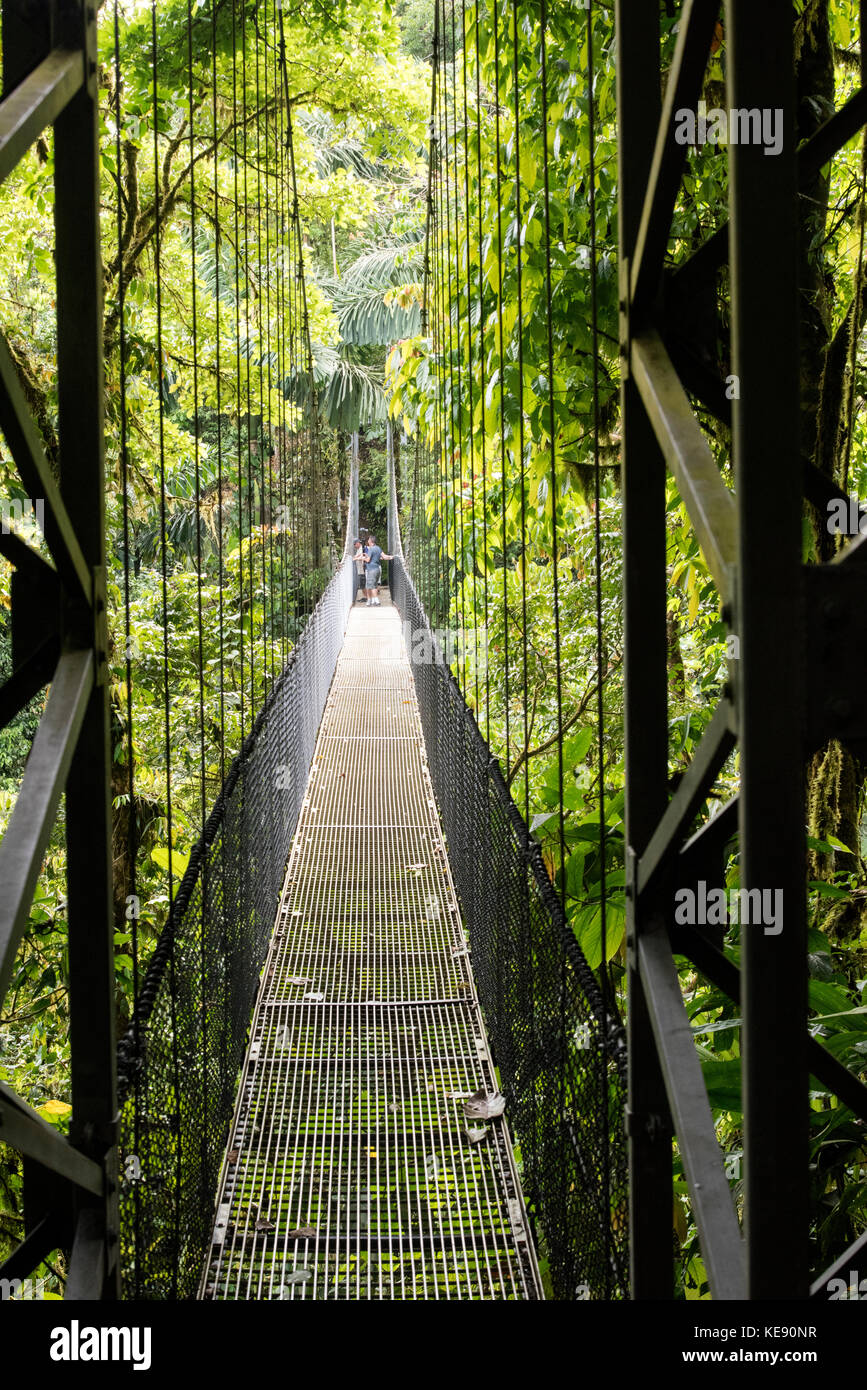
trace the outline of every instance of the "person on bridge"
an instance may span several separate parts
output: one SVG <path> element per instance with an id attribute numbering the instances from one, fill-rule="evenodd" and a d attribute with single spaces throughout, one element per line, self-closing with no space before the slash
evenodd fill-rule
<path id="1" fill-rule="evenodd" d="M 378 587 L 381 576 L 381 559 L 392 560 L 393 556 L 384 552 L 376 543 L 376 537 L 371 533 L 368 538 L 367 547 L 365 551 L 366 569 L 366 593 L 368 606 L 379 606 Z"/>
<path id="2" fill-rule="evenodd" d="M 357 578 L 355 599 L 359 599 L 363 595 L 365 587 L 364 581 L 365 559 L 364 548 L 360 539 L 356 538 L 354 542 L 354 553 L 353 557 Z"/>

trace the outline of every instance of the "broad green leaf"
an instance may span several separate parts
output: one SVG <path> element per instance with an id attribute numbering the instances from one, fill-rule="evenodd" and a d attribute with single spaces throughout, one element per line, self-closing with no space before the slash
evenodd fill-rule
<path id="1" fill-rule="evenodd" d="M 710 1104 L 713 1108 L 727 1111 L 734 1114 L 740 1114 L 742 1109 L 741 1064 L 740 1059 L 723 1059 L 725 1060 L 704 1061 L 701 1066 Z"/>

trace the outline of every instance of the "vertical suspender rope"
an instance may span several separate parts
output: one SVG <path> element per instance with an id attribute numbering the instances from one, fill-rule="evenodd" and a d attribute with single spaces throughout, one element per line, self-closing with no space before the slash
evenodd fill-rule
<path id="1" fill-rule="evenodd" d="M 303 410 L 310 407 L 301 383 L 303 368 L 299 361 L 300 285 L 299 255 L 296 238 L 296 221 L 297 207 L 291 181 L 291 169 L 287 168 L 287 187 L 289 242 L 289 275 L 291 322 L 290 348 L 293 372 L 296 384 L 296 410 L 293 420 L 292 443 L 292 464 L 293 600 L 295 615 L 296 639 L 303 615 L 304 595 L 301 586 L 303 567 L 303 552 L 300 533 L 302 509 L 301 483 L 302 479 L 301 464 L 303 445 Z M 286 113 L 285 152 L 288 167 L 290 131 L 289 124 L 290 103 L 286 57 L 285 37 L 281 20 L 280 31 L 280 51 Z"/>
<path id="2" fill-rule="evenodd" d="M 270 343 L 270 246 L 268 172 L 268 73 L 267 60 L 260 64 L 260 51 L 267 42 L 267 29 L 264 25 L 260 34 L 256 23 L 256 158 L 257 251 L 259 271 L 259 340 L 258 344 L 260 415 L 259 529 L 262 554 L 262 594 L 263 700 L 268 697 L 269 681 L 274 679 L 273 654 L 271 641 L 273 620 L 273 591 L 268 576 L 271 555 L 269 526 L 272 423 L 270 413 L 271 384 Z M 263 217 L 263 173 L 264 177 L 264 259 L 262 237 Z M 264 170 L 263 165 L 263 122 L 264 126 Z"/>
<path id="3" fill-rule="evenodd" d="M 504 722 L 505 766 L 507 773 L 511 765 L 509 610 L 508 599 L 508 581 L 507 490 L 505 404 L 505 372 L 503 316 L 503 257 L 504 253 L 502 221 L 503 192 L 499 81 L 500 77 L 500 56 L 499 23 L 501 11 L 500 0 L 496 0 L 491 9 L 493 29 L 495 78 L 494 103 L 496 158 L 497 258 L 497 333 L 499 366 L 498 391 L 500 431 L 499 436 L 499 453 L 501 496 L 502 552 L 502 599 L 504 642 L 503 655 L 504 689 Z"/>
<path id="4" fill-rule="evenodd" d="M 520 581 L 522 612 L 522 677 L 523 747 L 524 751 L 523 782 L 524 820 L 529 823 L 529 780 L 528 759 L 530 732 L 528 701 L 528 617 L 526 583 L 527 569 L 525 454 L 523 384 L 524 370 L 523 329 L 523 294 L 521 236 L 520 121 L 520 58 L 518 12 L 520 0 L 514 0 L 513 24 L 514 90 L 514 149 L 516 206 L 515 210 L 517 277 L 518 391 L 518 439 L 521 537 L 520 560 Z"/>
<path id="5" fill-rule="evenodd" d="M 226 775 L 225 742 L 225 636 L 223 533 L 224 524 L 223 493 L 221 343 L 221 296 L 220 261 L 222 248 L 220 222 L 219 178 L 219 144 L 217 103 L 217 7 L 213 5 L 211 18 L 212 67 L 211 71 L 212 93 L 213 197 L 215 285 L 215 388 L 217 479 L 217 535 L 219 660 L 219 702 L 220 724 L 219 749 L 220 786 L 224 786 Z M 222 997 L 220 1010 L 221 1088 L 221 1105 L 225 1104 L 227 1079 L 229 992 L 229 971 L 224 968 L 221 972 Z M 220 876 L 220 958 L 224 963 L 227 959 L 226 862 L 225 837 L 221 837 Z"/>
<path id="6" fill-rule="evenodd" d="M 303 242 L 298 194 L 298 182 L 294 146 L 282 8 L 279 16 L 281 67 L 286 104 L 287 146 L 291 183 L 294 228 L 297 246 L 302 338 L 299 350 L 303 349 L 309 382 L 309 456 L 311 463 L 311 500 L 313 505 L 310 509 L 314 525 L 314 544 L 313 565 L 318 568 L 321 563 L 321 539 L 317 522 L 322 511 L 319 482 L 321 474 L 321 460 L 319 454 L 318 403 L 315 382 L 310 316 L 307 299 L 303 257 Z M 312 589 L 310 595 L 311 609 L 313 605 Z"/>
<path id="7" fill-rule="evenodd" d="M 452 201 L 454 212 L 454 248 L 451 242 L 451 220 L 449 224 L 448 246 L 449 250 L 449 319 L 454 321 L 454 345 L 450 358 L 450 450 L 452 461 L 452 502 L 453 506 L 456 597 L 456 611 L 460 627 L 464 626 L 463 446 L 463 379 L 461 356 L 460 274 L 458 150 L 456 88 L 457 84 L 457 41 L 455 17 L 456 1 L 451 6 L 453 54 L 452 59 L 451 94 L 454 183 Z M 447 153 L 446 187 L 449 182 Z M 452 284 L 456 287 L 452 303 Z M 449 199 L 447 190 L 447 217 L 449 208 Z M 463 685 L 465 672 L 461 672 L 461 681 Z M 448 134 L 445 147 L 448 152 Z"/>
<path id="8" fill-rule="evenodd" d="M 434 543 L 435 565 L 435 602 L 432 619 L 435 625 L 441 625 L 448 583 L 447 528 L 448 524 L 446 482 L 446 397 L 444 376 L 447 347 L 444 288 L 445 231 L 443 217 L 445 154 L 445 141 L 441 116 L 445 78 L 445 17 L 437 4 L 438 28 L 437 67 L 434 74 L 436 98 L 436 161 L 434 171 L 434 257 L 435 347 L 438 363 L 435 420 L 436 433 L 431 471 L 436 500 Z"/>
<path id="9" fill-rule="evenodd" d="M 446 572 L 442 616 L 444 622 L 451 620 L 453 577 L 457 570 L 457 507 L 455 481 L 454 412 L 455 408 L 453 375 L 455 354 L 454 337 L 455 326 L 452 305 L 452 255 L 449 126 L 447 65 L 444 61 L 442 87 L 441 159 L 441 178 L 445 225 L 442 243 L 442 272 L 443 318 L 448 327 L 448 346 L 443 349 L 443 494 L 445 509 L 445 533 L 444 556 Z M 446 0 L 443 0 L 443 19 L 446 19 Z M 454 49 L 454 27 L 452 23 L 452 44 Z"/>
<path id="10" fill-rule="evenodd" d="M 466 0 L 462 0 L 462 74 L 464 197 L 464 251 L 466 262 L 466 286 L 467 306 L 466 319 L 467 369 L 466 373 L 469 456 L 470 524 L 470 551 L 472 574 L 472 604 L 474 629 L 478 619 L 476 542 L 475 449 L 475 422 L 473 357 L 471 241 L 472 207 L 470 179 L 468 88 L 467 69 L 467 25 Z M 464 620 L 459 649 L 463 657 L 465 686 L 467 682 L 466 624 Z M 475 716 L 480 719 L 478 668 L 477 661 L 474 665 Z"/>
<path id="11" fill-rule="evenodd" d="M 453 61 L 452 114 L 454 149 L 454 226 L 457 394 L 459 407 L 457 441 L 458 490 L 456 500 L 459 520 L 459 629 L 462 636 L 467 626 L 467 550 L 465 492 L 465 477 L 468 466 L 471 487 L 474 457 L 473 427 L 472 356 L 469 316 L 469 289 L 466 319 L 462 313 L 461 219 L 466 227 L 468 190 L 461 190 L 461 166 L 463 162 L 465 177 L 467 162 L 463 155 L 459 126 L 458 93 L 459 84 L 463 93 L 465 107 L 466 83 L 459 81 L 457 47 L 456 43 Z M 466 658 L 462 644 L 455 643 L 455 651 L 462 686 L 466 691 L 469 685 Z M 461 0 L 461 66 L 465 65 L 465 0 Z M 464 366 L 464 332 L 466 332 L 469 370 Z M 469 265 L 469 242 L 464 232 L 464 251 Z M 456 0 L 452 5 L 453 24 L 457 7 Z"/>
<path id="12" fill-rule="evenodd" d="M 479 4 L 476 0 L 474 18 L 475 73 L 476 81 L 476 178 L 479 244 L 479 339 L 481 421 L 482 507 L 481 511 L 482 529 L 483 623 L 485 647 L 484 687 L 485 691 L 485 741 L 490 744 L 491 731 L 490 716 L 490 682 L 487 646 L 489 625 L 488 554 L 488 490 L 486 428 L 485 418 L 487 390 L 486 386 L 484 288 L 485 281 L 483 248 L 484 244 L 483 224 L 482 171 L 482 102 Z M 478 685 L 479 645 L 476 619 L 474 634 L 474 644 L 477 680 Z M 494 7 L 493 18 L 496 25 L 496 11 Z"/>
<path id="13" fill-rule="evenodd" d="M 195 135 L 195 110 L 193 98 L 193 49 L 191 0 L 187 0 L 187 67 L 190 170 L 190 260 L 192 307 L 193 406 L 196 561 L 199 746 L 200 764 L 199 786 L 200 834 L 204 832 L 206 817 L 206 784 L 204 653 L 202 591 L 202 539 L 199 411 L 197 285 Z M 206 1052 L 207 1024 L 205 998 L 206 989 L 201 989 L 200 1018 L 203 1123 L 200 1129 L 203 1167 L 207 1162 L 208 1074 Z M 203 983 L 207 976 L 208 967 L 207 956 L 206 909 L 208 894 L 208 863 L 206 855 L 201 863 L 202 885 L 200 893 L 200 959 Z"/>
<path id="14" fill-rule="evenodd" d="M 435 354 L 437 326 L 436 307 L 436 278 L 431 256 L 436 234 L 435 213 L 435 173 L 438 149 L 436 127 L 438 70 L 439 64 L 439 2 L 435 0 L 431 61 L 432 72 L 429 123 L 428 161 L 421 322 L 421 334 L 429 340 L 431 356 Z M 416 432 L 410 543 L 413 558 L 420 555 L 426 517 L 422 512 L 426 507 L 433 478 L 429 465 L 436 447 L 435 434 L 428 448 L 420 423 Z M 431 589 L 436 585 L 432 573 L 436 550 L 435 546 L 419 575 L 422 597 L 428 615 L 433 614 Z"/>
<path id="15" fill-rule="evenodd" d="M 161 564 L 163 620 L 163 711 L 165 744 L 168 911 L 171 915 L 175 892 L 174 887 L 171 736 L 168 639 L 168 592 L 165 443 L 165 390 L 162 330 L 162 289 L 161 278 L 162 222 L 159 146 L 158 47 L 156 9 L 156 0 L 151 2 L 153 137 L 155 192 L 154 244 L 157 340 L 157 375 L 159 395 L 159 449 Z M 173 937 L 170 942 L 168 965 L 171 1020 L 174 1105 L 173 1123 L 176 1140 L 175 1173 L 175 1199 L 173 1203 L 173 1226 L 176 1247 L 179 1238 L 180 1222 L 179 1194 L 181 1189 L 180 1082 L 177 1042 L 176 983 L 175 945 Z M 177 1266 L 172 1270 L 172 1295 L 177 1296 Z"/>
<path id="16" fill-rule="evenodd" d="M 216 25 L 217 9 L 213 6 L 211 18 L 212 68 L 212 94 L 213 197 L 215 287 L 214 291 L 215 313 L 215 396 L 217 475 L 217 527 L 219 663 L 220 757 L 220 785 L 225 781 L 225 662 L 223 568 L 223 492 L 221 342 L 221 305 L 222 291 L 220 275 L 221 241 L 219 188 L 219 143 L 217 105 L 217 32 Z"/>
<path id="17" fill-rule="evenodd" d="M 276 441 L 276 459 L 278 486 L 278 538 L 280 589 L 280 625 L 281 661 L 284 668 L 288 657 L 287 531 L 287 501 L 286 476 L 288 465 L 286 445 L 287 418 L 285 336 L 286 322 L 285 274 L 286 226 L 285 220 L 282 122 L 282 104 L 279 93 L 279 50 L 276 41 L 272 46 L 274 67 L 273 72 L 273 85 L 275 112 L 274 141 L 277 260 L 276 292 L 276 367 L 280 406 L 280 411 Z M 277 32 L 277 0 L 274 2 L 274 31 Z"/>
<path id="18" fill-rule="evenodd" d="M 607 844 L 605 778 L 604 657 L 604 635 L 602 593 L 601 487 L 599 380 L 598 259 L 596 221 L 595 87 L 594 36 L 594 0 L 588 0 L 587 15 L 588 115 L 591 321 L 592 330 L 595 593 L 597 686 L 597 734 L 599 781 L 600 874 L 600 922 L 601 952 L 599 974 L 602 1005 L 602 1034 L 597 1045 L 600 1074 L 600 1092 L 605 1101 L 605 1128 L 602 1146 L 606 1202 L 605 1247 L 606 1295 L 610 1294 L 612 1274 L 611 1261 L 611 1180 L 607 1104 L 608 1079 L 607 1056 L 609 1009 L 613 1009 L 613 991 L 609 975 L 607 943 Z"/>
<path id="19" fill-rule="evenodd" d="M 247 425 L 245 459 L 247 486 L 247 555 L 249 631 L 249 716 L 251 729 L 255 723 L 256 715 L 255 680 L 254 575 L 254 516 L 253 433 L 252 362 L 255 307 L 253 300 L 253 274 L 250 251 L 250 220 L 249 167 L 250 163 L 247 97 L 247 39 L 246 14 L 242 9 L 241 52 L 242 130 L 243 136 L 242 160 L 245 297 L 246 311 L 244 317 L 245 400 Z"/>
<path id="20" fill-rule="evenodd" d="M 264 26 L 260 35 L 257 31 L 256 56 L 257 120 L 257 231 L 259 263 L 259 380 L 261 427 L 260 458 L 260 499 L 259 514 L 262 554 L 263 618 L 263 698 L 267 697 L 269 682 L 274 680 L 273 657 L 271 646 L 273 614 L 273 593 L 268 577 L 270 554 L 270 530 L 268 523 L 270 508 L 270 455 L 272 432 L 270 404 L 271 391 L 270 338 L 270 291 L 268 162 L 268 72 L 267 61 L 261 64 L 260 78 L 260 53 L 267 32 Z M 264 176 L 264 273 L 262 239 L 263 212 L 263 171 Z M 265 166 L 263 170 L 263 122 L 264 126 L 264 156 Z M 263 85 L 260 105 L 260 79 Z"/>
<path id="21" fill-rule="evenodd" d="M 120 35 L 119 0 L 115 0 L 113 17 L 116 114 L 115 152 L 117 187 L 117 252 L 119 351 L 119 400 L 124 568 L 124 627 L 125 649 L 127 776 L 127 861 L 129 872 L 126 897 L 131 899 L 130 931 L 133 984 L 133 1025 L 136 1056 L 140 1046 L 140 1030 L 137 1006 L 140 988 L 139 900 L 137 890 L 138 828 L 135 789 L 135 760 L 134 737 L 130 571 L 131 557 L 131 533 L 129 509 L 130 482 L 127 413 L 126 279 L 123 253 L 122 160 L 122 82 L 120 62 Z M 140 1248 L 142 1239 L 140 1189 L 139 1180 L 133 1180 L 135 1271 L 135 1293 L 139 1294 L 138 1277 Z M 133 1102 L 133 1155 L 140 1163 L 141 1133 L 141 1077 L 136 1069 Z"/>
<path id="22" fill-rule="evenodd" d="M 847 430 L 846 447 L 842 485 L 844 491 L 848 493 L 855 409 L 857 349 L 860 336 L 864 297 L 865 221 L 867 214 L 865 199 L 867 192 L 867 127 L 862 134 L 859 200 L 859 249 L 852 309 L 853 318 L 851 327 L 849 361 L 849 378 L 847 394 Z M 867 41 L 867 33 L 860 42 Z"/>
<path id="23" fill-rule="evenodd" d="M 241 347 L 241 279 L 244 264 L 240 236 L 239 202 L 238 85 L 236 6 L 233 0 L 231 6 L 232 68 L 233 191 L 234 230 L 235 246 L 234 264 L 235 330 L 235 375 L 237 424 L 236 443 L 236 465 L 237 469 L 236 492 L 238 523 L 239 588 L 238 593 L 239 665 L 240 669 L 239 690 L 240 743 L 243 747 L 245 735 L 245 661 L 243 613 L 244 609 L 243 518 L 242 404 Z"/>
<path id="24" fill-rule="evenodd" d="M 449 554 L 449 486 L 451 466 L 451 384 L 447 377 L 451 362 L 452 348 L 451 300 L 446 268 L 450 257 L 449 243 L 448 154 L 448 132 L 446 94 L 447 86 L 447 65 L 445 59 L 445 0 L 442 0 L 441 49 L 439 106 L 441 114 L 438 130 L 438 155 L 437 172 L 439 189 L 437 250 L 438 270 L 438 321 L 440 328 L 439 427 L 440 431 L 439 452 L 437 463 L 437 484 L 439 497 L 440 533 L 438 548 L 442 569 L 435 621 L 440 624 L 447 619 L 450 603 L 451 573 Z"/>
<path id="25" fill-rule="evenodd" d="M 558 555 L 559 541 L 557 526 L 558 485 L 556 444 L 557 436 L 553 350 L 551 232 L 548 110 L 547 1 L 540 0 L 539 32 L 541 91 L 541 137 L 543 153 L 543 188 L 544 192 L 546 348 L 549 447 L 550 457 L 551 549 L 554 620 L 554 652 L 557 724 L 558 814 L 559 873 L 553 875 L 565 903 L 565 833 L 562 689 Z M 561 1034 L 566 1037 L 568 964 L 565 948 L 561 947 L 559 1004 Z M 558 1074 L 559 1110 L 561 1115 L 566 1114 L 566 1070 L 562 1062 Z M 561 1202 L 565 1210 L 567 1202 L 568 1166 L 561 1160 L 562 1184 Z"/>
<path id="26" fill-rule="evenodd" d="M 600 912 L 602 953 L 600 965 L 600 980 L 606 1007 L 610 990 L 607 959 L 606 864 L 607 841 L 604 775 L 605 771 L 604 662 L 604 635 L 602 581 L 601 490 L 599 375 L 598 253 L 597 249 L 596 208 L 595 111 L 593 37 L 593 0 L 589 0 L 587 13 L 589 184 L 591 317 L 592 321 L 594 498 L 595 590 L 597 689 L 596 707 L 599 774 L 600 874 Z"/>
<path id="27" fill-rule="evenodd" d="M 559 569 L 559 540 L 557 522 L 558 485 L 556 444 L 557 439 L 553 348 L 550 186 L 548 123 L 547 0 L 540 0 L 540 48 L 545 246 L 546 346 L 547 363 L 550 457 L 551 544 L 554 621 L 554 658 L 556 686 L 559 810 L 558 822 L 560 889 L 565 898 L 565 854 L 563 730 Z"/>

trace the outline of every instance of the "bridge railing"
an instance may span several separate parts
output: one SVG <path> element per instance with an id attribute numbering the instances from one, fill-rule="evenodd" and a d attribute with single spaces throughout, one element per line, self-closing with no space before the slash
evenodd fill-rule
<path id="1" fill-rule="evenodd" d="M 402 551 L 393 455 L 389 450 L 389 536 L 391 593 L 403 620 L 424 732 L 430 770 L 470 945 L 473 970 L 511 1126 L 520 1147 L 524 1193 L 547 1261 L 555 1297 L 566 1300 L 628 1296 L 625 1036 L 619 1019 L 606 1007 L 598 985 L 575 938 L 535 841 L 507 788 L 498 760 L 492 755 L 431 628 Z"/>
<path id="2" fill-rule="evenodd" d="M 353 467 L 343 560 L 313 612 L 232 767 L 190 861 L 148 969 L 131 1026 L 119 1047 L 121 1215 L 121 1255 L 124 1296 L 141 1299 L 183 1299 L 195 1296 L 213 1228 L 215 1198 L 260 972 L 274 923 L 290 845 L 302 803 L 318 729 L 352 601 L 354 569 L 349 551 L 357 526 L 357 468 Z"/>

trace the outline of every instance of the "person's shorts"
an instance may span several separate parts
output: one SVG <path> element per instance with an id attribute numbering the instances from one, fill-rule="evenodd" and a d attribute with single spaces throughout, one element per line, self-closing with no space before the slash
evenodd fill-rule
<path id="1" fill-rule="evenodd" d="M 366 566 L 366 586 L 368 589 L 377 587 L 381 577 L 381 566 Z"/>

